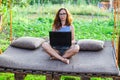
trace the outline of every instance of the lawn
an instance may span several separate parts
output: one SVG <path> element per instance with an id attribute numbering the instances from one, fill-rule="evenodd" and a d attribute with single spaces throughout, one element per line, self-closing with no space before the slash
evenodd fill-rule
<path id="1" fill-rule="evenodd" d="M 24 80 L 46 80 L 46 77 L 43 75 L 34 75 L 28 74 L 25 78 Z M 14 74 L 8 73 L 0 73 L 0 80 L 14 80 Z M 80 80 L 80 77 L 70 76 L 61 76 L 61 80 Z M 114 80 L 110 78 L 104 78 L 96 77 L 92 77 L 91 80 Z"/>

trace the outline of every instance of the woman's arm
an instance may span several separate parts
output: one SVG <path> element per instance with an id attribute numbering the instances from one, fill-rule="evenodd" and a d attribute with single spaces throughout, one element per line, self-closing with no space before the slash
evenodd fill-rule
<path id="1" fill-rule="evenodd" d="M 72 36 L 72 44 L 75 44 L 76 43 L 75 39 L 75 35 L 74 26 L 71 26 L 71 30 Z"/>

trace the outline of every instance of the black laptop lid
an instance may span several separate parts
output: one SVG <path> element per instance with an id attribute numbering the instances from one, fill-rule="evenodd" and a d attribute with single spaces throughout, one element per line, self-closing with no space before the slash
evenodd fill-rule
<path id="1" fill-rule="evenodd" d="M 50 45 L 53 47 L 58 47 L 56 46 L 64 47 L 62 46 L 66 47 L 70 47 L 71 45 L 71 32 L 55 32 L 57 31 L 53 32 L 55 31 L 50 31 L 49 34 L 50 41 Z"/>

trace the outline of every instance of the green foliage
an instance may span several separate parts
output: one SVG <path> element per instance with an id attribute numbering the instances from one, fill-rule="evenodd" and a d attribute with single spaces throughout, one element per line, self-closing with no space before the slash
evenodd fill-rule
<path id="1" fill-rule="evenodd" d="M 22 0 L 20 3 L 20 7 L 27 7 L 29 5 L 26 0 Z"/>
<path id="2" fill-rule="evenodd" d="M 89 4 L 98 5 L 96 4 L 100 1 L 109 1 L 107 0 L 10 0 L 15 3 L 12 4 L 19 5 L 22 7 L 24 6 L 24 7 L 28 5 L 28 4 L 32 5 L 37 4 L 42 4 L 40 5 L 46 4 L 50 4 L 48 3 L 53 4 L 66 4 L 66 3 L 78 5 L 82 4 L 83 5 Z M 6 5 L 7 4 L 7 0 L 2 0 L 2 4 Z"/>
<path id="3" fill-rule="evenodd" d="M 75 20 L 74 25 L 76 28 L 76 38 L 79 39 L 85 39 L 83 38 L 87 39 L 86 38 L 94 39 L 107 40 L 111 40 L 112 32 L 113 28 L 113 24 L 112 26 L 110 25 L 109 24 L 109 20 L 97 21 L 99 20 L 94 19 L 91 21 L 87 21 L 87 24 L 86 21 L 76 21 Z M 79 36 L 80 35 L 82 36 Z"/>
<path id="4" fill-rule="evenodd" d="M 96 77 L 92 77 L 91 80 L 114 80 L 111 78 L 104 78 Z"/>
<path id="5" fill-rule="evenodd" d="M 2 0 L 2 5 L 7 5 L 7 0 Z"/>
<path id="6" fill-rule="evenodd" d="M 62 75 L 61 80 L 80 80 L 80 77 L 70 76 L 63 76 Z"/>
<path id="7" fill-rule="evenodd" d="M 24 80 L 46 80 L 46 77 L 42 75 L 27 75 Z"/>
<path id="8" fill-rule="evenodd" d="M 114 26 L 113 22 L 114 24 L 113 20 L 99 20 L 96 18 L 91 19 L 93 20 L 86 20 L 88 21 L 84 20 L 74 20 L 73 25 L 75 26 L 76 38 L 77 39 L 89 38 L 94 39 L 107 40 L 111 40 L 111 37 L 113 29 L 113 24 Z M 48 37 L 48 33 L 52 28 L 52 26 L 53 18 L 47 16 L 45 17 L 40 17 L 35 20 L 33 20 L 27 21 L 26 18 L 21 18 L 17 20 L 16 19 L 13 23 L 13 36 L 17 38 L 18 37 L 25 36 L 29 36 L 44 37 Z M 80 35 L 82 36 L 79 36 Z"/>
<path id="9" fill-rule="evenodd" d="M 0 73 L 0 80 L 14 80 L 14 74 L 10 73 Z"/>
<path id="10" fill-rule="evenodd" d="M 47 32 L 51 30 L 52 19 L 50 18 L 43 18 L 39 17 L 38 19 L 32 22 L 32 21 L 26 23 L 26 20 L 25 19 L 21 19 L 18 21 L 13 22 L 13 33 L 14 37 L 29 36 L 43 37 L 48 36 L 48 33 Z"/>
<path id="11" fill-rule="evenodd" d="M 99 1 L 100 0 L 91 0 L 91 4 L 97 5 Z"/>
<path id="12" fill-rule="evenodd" d="M 3 5 L 4 6 L 0 6 L 0 15 L 6 14 L 7 10 L 7 7 Z"/>
<path id="13" fill-rule="evenodd" d="M 7 10 L 7 6 L 4 5 L 0 7 L 0 16 L 2 16 L 2 25 L 4 28 L 7 22 L 7 17 L 8 11 Z"/>

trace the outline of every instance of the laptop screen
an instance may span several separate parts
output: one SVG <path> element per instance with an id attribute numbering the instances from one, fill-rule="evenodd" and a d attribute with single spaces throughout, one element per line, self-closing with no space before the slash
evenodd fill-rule
<path id="1" fill-rule="evenodd" d="M 53 32 L 55 31 L 50 31 L 49 34 L 50 41 L 50 45 L 53 47 L 61 46 L 62 47 L 70 47 L 71 45 L 71 32 L 55 32 L 57 31 Z"/>

